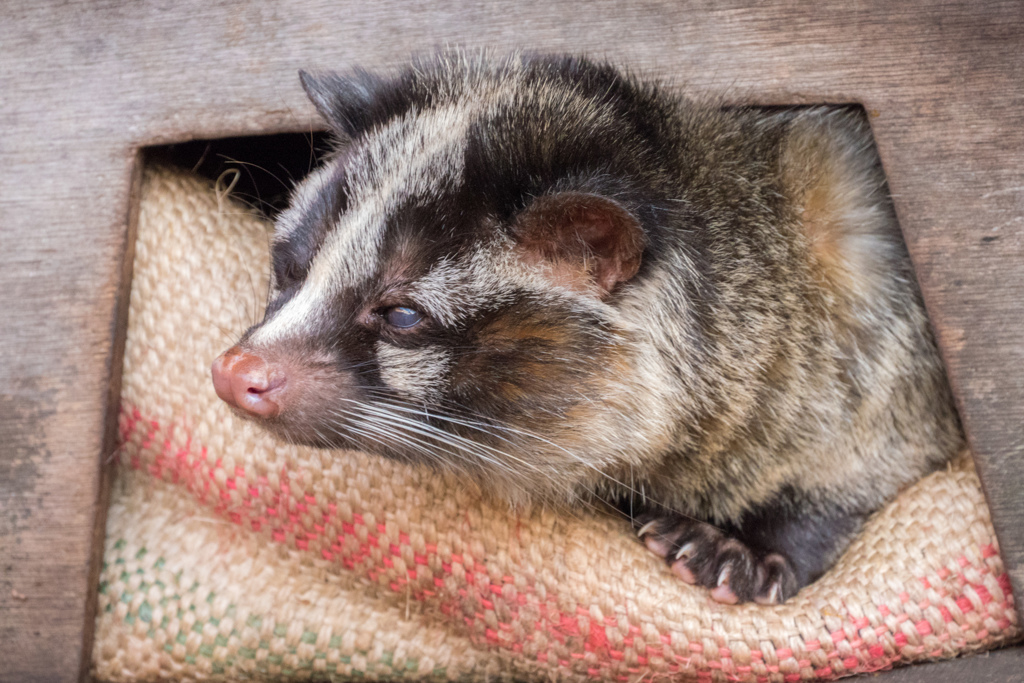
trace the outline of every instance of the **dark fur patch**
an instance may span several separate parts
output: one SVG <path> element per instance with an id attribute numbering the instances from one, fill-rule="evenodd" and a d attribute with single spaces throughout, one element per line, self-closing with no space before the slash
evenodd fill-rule
<path id="1" fill-rule="evenodd" d="M 328 190 L 317 194 L 302 216 L 298 218 L 298 225 L 285 239 L 275 242 L 272 251 L 272 263 L 275 287 L 282 291 L 297 287 L 305 278 L 314 256 L 338 218 L 348 207 L 348 191 L 343 166 L 334 175 L 327 184 Z M 279 307 L 281 302 L 273 302 Z"/>
<path id="2" fill-rule="evenodd" d="M 460 343 L 454 347 L 449 394 L 451 401 L 471 408 L 474 413 L 493 419 L 541 425 L 557 421 L 585 395 L 595 366 L 599 365 L 608 343 L 603 338 L 600 322 L 568 307 L 537 299 L 527 293 L 521 293 L 516 301 L 502 308 L 482 312 L 460 336 Z"/>
<path id="3" fill-rule="evenodd" d="M 770 503 L 752 508 L 739 523 L 730 527 L 730 531 L 761 553 L 780 553 L 791 563 L 799 585 L 804 586 L 820 577 L 861 526 L 866 516 L 862 513 L 844 511 L 837 506 L 824 507 L 806 503 L 792 487 L 787 487 Z"/>

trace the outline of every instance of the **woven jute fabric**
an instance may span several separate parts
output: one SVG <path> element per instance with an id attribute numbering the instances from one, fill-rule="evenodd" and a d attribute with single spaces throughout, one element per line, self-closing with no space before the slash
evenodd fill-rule
<path id="1" fill-rule="evenodd" d="M 122 393 L 120 463 L 108 523 L 92 669 L 101 680 L 432 678 L 436 679 L 603 680 L 793 681 L 830 678 L 1000 646 L 1022 633 L 977 477 L 967 457 L 916 484 L 874 517 L 835 568 L 781 607 L 716 605 L 704 590 L 685 585 L 638 542 L 626 521 L 594 512 L 545 510 L 516 513 L 479 495 L 468 483 L 356 452 L 325 451 L 283 444 L 232 414 L 215 396 L 208 374 L 210 361 L 261 315 L 268 268 L 268 226 L 206 182 L 168 169 L 151 169 L 144 175 Z"/>

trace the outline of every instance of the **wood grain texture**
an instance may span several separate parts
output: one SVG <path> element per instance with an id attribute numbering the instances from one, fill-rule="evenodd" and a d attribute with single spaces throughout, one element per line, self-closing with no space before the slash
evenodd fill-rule
<path id="1" fill-rule="evenodd" d="M 873 113 L 872 123 L 909 245 L 961 406 L 1014 586 L 1020 596 L 1024 579 L 1024 261 L 1024 7 L 1021 2 L 850 1 L 831 3 L 652 2 L 605 0 L 553 3 L 542 0 L 360 3 L 307 0 L 255 3 L 220 0 L 141 0 L 133 3 L 8 0 L 0 27 L 0 385 L 0 643 L 0 681 L 73 680 L 87 666 L 93 530 L 103 513 L 101 464 L 110 446 L 111 384 L 119 376 L 118 325 L 122 313 L 133 166 L 139 146 L 197 138 L 309 129 L 315 118 L 299 87 L 296 70 L 311 67 L 385 66 L 445 43 L 591 52 L 685 82 L 693 92 L 726 92 L 728 100 L 770 103 L 861 102 Z"/>
<path id="2" fill-rule="evenodd" d="M 976 655 L 968 656 L 949 661 L 920 664 L 881 673 L 863 675 L 849 679 L 853 683 L 930 683 L 1020 683 L 1024 675 L 1024 647 L 1014 647 Z"/>

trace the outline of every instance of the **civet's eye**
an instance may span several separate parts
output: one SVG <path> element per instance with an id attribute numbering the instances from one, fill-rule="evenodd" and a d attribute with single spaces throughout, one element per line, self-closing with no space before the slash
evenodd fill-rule
<path id="1" fill-rule="evenodd" d="M 388 309 L 384 312 L 384 317 L 388 324 L 394 327 L 402 329 L 407 329 L 413 327 L 423 320 L 424 315 L 418 311 L 414 309 L 402 306 L 396 306 Z"/>

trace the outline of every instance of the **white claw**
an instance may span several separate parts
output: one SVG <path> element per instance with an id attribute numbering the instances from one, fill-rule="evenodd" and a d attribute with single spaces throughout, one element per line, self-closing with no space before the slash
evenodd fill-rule
<path id="1" fill-rule="evenodd" d="M 780 582 L 775 582 L 770 590 L 769 595 L 769 604 L 778 604 L 780 600 L 780 594 L 781 590 L 780 586 Z"/>
<path id="2" fill-rule="evenodd" d="M 693 543 L 688 543 L 681 546 L 675 555 L 675 559 L 678 560 L 685 556 L 689 556 L 692 552 L 693 548 Z"/>
<path id="3" fill-rule="evenodd" d="M 731 572 L 731 564 L 726 564 L 723 568 L 718 578 L 716 585 L 719 587 L 723 585 L 728 583 Z"/>
<path id="4" fill-rule="evenodd" d="M 642 538 L 657 524 L 657 520 L 652 520 L 642 526 L 637 532 L 638 537 Z"/>

